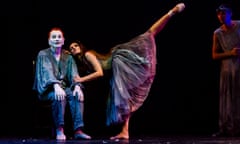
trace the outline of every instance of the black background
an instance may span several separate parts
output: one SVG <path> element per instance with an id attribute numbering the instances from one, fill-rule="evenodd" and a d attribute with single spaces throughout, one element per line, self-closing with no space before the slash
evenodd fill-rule
<path id="1" fill-rule="evenodd" d="M 29 135 L 32 131 L 33 100 L 34 94 L 32 91 L 33 75 L 33 71 L 32 62 L 35 58 L 39 50 L 48 47 L 48 33 L 51 28 L 55 26 L 61 27 L 65 33 L 66 41 L 77 38 L 84 42 L 87 47 L 92 48 L 100 52 L 105 52 L 115 45 L 127 41 L 135 36 L 144 32 L 159 18 L 180 1 L 186 4 L 186 10 L 175 16 L 169 22 L 163 31 L 158 34 L 156 38 L 158 63 L 156 76 L 149 96 L 142 107 L 138 111 L 133 114 L 130 124 L 130 128 L 131 134 L 144 134 L 148 135 L 161 134 L 209 134 L 217 130 L 218 104 L 218 95 L 219 63 L 211 59 L 212 32 L 219 26 L 215 11 L 216 7 L 223 1 L 215 0 L 206 1 L 200 0 L 188 0 L 184 1 L 168 0 L 136 0 L 90 1 L 64 0 L 62 1 L 25 1 L 9 2 L 9 10 L 3 15 L 7 17 L 8 36 L 7 49 L 8 54 L 7 65 L 3 70 L 6 70 L 8 77 L 8 89 L 3 94 L 1 122 L 1 132 L 3 136 L 16 136 Z M 229 1 L 233 6 L 234 13 L 233 18 L 240 19 L 239 0 Z M 99 120 L 102 115 L 97 114 L 85 120 L 94 122 L 95 120 L 97 125 Z M 89 129 L 90 133 L 94 126 L 88 125 L 86 129 Z M 100 107 L 92 106 L 92 112 Z M 103 85 L 98 85 L 97 88 L 102 89 Z M 96 93 L 96 96 L 101 97 L 101 93 Z"/>

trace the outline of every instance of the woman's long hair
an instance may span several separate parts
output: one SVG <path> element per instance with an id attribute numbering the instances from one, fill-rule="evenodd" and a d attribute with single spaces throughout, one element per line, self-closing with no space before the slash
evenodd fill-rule
<path id="1" fill-rule="evenodd" d="M 100 53 L 95 50 L 86 48 L 85 46 L 81 41 L 77 40 L 73 40 L 69 45 L 69 46 L 73 43 L 77 43 L 80 47 L 81 51 L 82 52 L 78 55 L 83 56 L 87 51 L 93 53 L 95 56 L 96 54 L 96 57 L 100 60 L 104 60 L 110 57 L 112 53 L 112 50 L 111 50 L 107 53 Z"/>

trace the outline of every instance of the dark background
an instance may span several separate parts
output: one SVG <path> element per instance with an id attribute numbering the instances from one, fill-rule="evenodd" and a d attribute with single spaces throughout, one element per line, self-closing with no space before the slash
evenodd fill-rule
<path id="1" fill-rule="evenodd" d="M 2 95 L 4 98 L 1 105 L 1 136 L 25 136 L 29 135 L 34 131 L 33 128 L 34 103 L 32 98 L 36 96 L 32 90 L 33 76 L 33 70 L 32 63 L 36 56 L 39 50 L 48 47 L 48 33 L 51 28 L 57 26 L 62 28 L 65 33 L 66 42 L 72 39 L 79 39 L 84 42 L 87 47 L 92 48 L 100 52 L 106 52 L 115 45 L 126 41 L 144 32 L 159 18 L 179 2 L 183 2 L 187 5 L 185 11 L 173 17 L 169 22 L 163 31 L 156 36 L 158 66 L 157 67 L 157 74 L 150 93 L 144 104 L 138 111 L 133 114 L 130 124 L 130 129 L 131 135 L 147 135 L 170 134 L 178 135 L 182 134 L 207 135 L 217 131 L 218 103 L 218 93 L 219 63 L 211 59 L 212 32 L 219 26 L 215 11 L 216 7 L 222 2 L 231 2 L 234 12 L 233 19 L 240 19 L 240 13 L 239 8 L 240 4 L 239 0 L 226 1 L 212 0 L 207 1 L 199 0 L 187 0 L 183 1 L 169 0 L 136 0 L 90 1 L 64 0 L 62 1 L 21 1 L 13 2 L 9 1 L 9 11 L 3 13 L 7 18 L 8 35 L 7 52 L 8 52 L 7 67 L 2 69 L 7 70 L 8 80 L 8 90 Z M 93 129 L 97 129 L 103 116 L 95 111 L 97 109 L 103 109 L 102 104 L 96 105 L 88 106 L 86 110 L 92 112 L 85 121 L 92 121 L 86 127 L 87 131 L 94 133 Z M 95 93 L 98 100 L 106 94 L 100 90 L 108 84 L 105 83 L 94 88 L 101 91 Z"/>

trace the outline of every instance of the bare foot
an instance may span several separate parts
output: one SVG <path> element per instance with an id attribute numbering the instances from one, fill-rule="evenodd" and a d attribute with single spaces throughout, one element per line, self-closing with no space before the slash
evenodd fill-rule
<path id="1" fill-rule="evenodd" d="M 121 133 L 115 136 L 111 137 L 110 136 L 110 140 L 124 139 L 128 140 L 129 139 L 129 135 L 127 134 Z"/>
<path id="2" fill-rule="evenodd" d="M 175 6 L 178 8 L 178 12 L 182 12 L 185 8 L 185 4 L 184 3 L 180 3 Z"/>
<path id="3" fill-rule="evenodd" d="M 185 8 L 185 4 L 184 3 L 180 3 L 178 4 L 171 10 L 174 14 L 182 12 Z"/>

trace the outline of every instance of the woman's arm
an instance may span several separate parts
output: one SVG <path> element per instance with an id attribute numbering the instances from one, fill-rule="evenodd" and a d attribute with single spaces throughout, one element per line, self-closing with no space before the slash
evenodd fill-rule
<path id="1" fill-rule="evenodd" d="M 101 65 L 96 56 L 97 55 L 95 55 L 91 52 L 89 51 L 85 53 L 85 56 L 86 58 L 93 67 L 93 68 L 95 72 L 94 72 L 82 77 L 80 76 L 81 77 L 76 77 L 75 80 L 77 82 L 85 82 L 90 81 L 103 76 L 103 71 Z"/>

